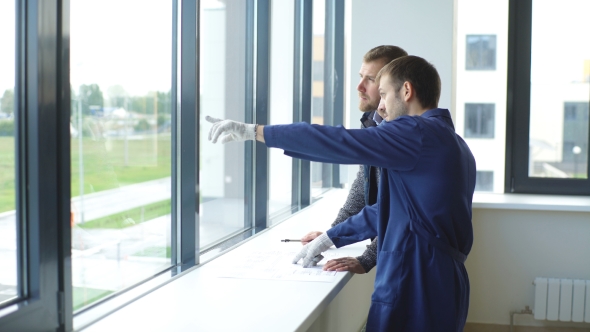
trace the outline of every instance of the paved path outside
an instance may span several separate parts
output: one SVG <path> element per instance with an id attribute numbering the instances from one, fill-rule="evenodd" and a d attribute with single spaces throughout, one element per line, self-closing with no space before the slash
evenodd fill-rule
<path id="1" fill-rule="evenodd" d="M 166 215 L 122 229 L 84 229 L 75 224 L 72 230 L 72 278 L 74 290 L 82 292 L 84 287 L 103 290 L 116 291 L 137 283 L 155 274 L 171 265 L 170 259 L 165 257 L 166 247 L 170 246 L 171 216 Z M 85 220 L 94 219 L 171 198 L 171 181 L 170 177 L 91 194 L 85 195 L 83 201 L 78 197 L 72 198 L 72 207 L 74 211 L 81 211 L 83 205 Z M 217 198 L 203 203 L 200 210 L 200 245 L 206 246 L 229 234 L 239 231 L 244 228 L 244 199 Z M 0 213 L 0 301 L 15 295 L 17 274 L 15 211 Z M 79 222 L 79 218 L 74 219 Z"/>

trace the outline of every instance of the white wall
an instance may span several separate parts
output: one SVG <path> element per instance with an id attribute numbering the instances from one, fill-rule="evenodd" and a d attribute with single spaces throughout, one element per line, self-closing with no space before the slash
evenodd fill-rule
<path id="1" fill-rule="evenodd" d="M 534 308 L 534 287 L 532 283 L 535 277 L 547 277 L 581 279 L 590 279 L 590 214 L 586 212 L 571 212 L 483 209 L 473 209 L 474 243 L 472 250 L 466 262 L 471 288 L 468 322 L 509 325 L 510 321 L 509 312 L 516 310 L 521 311 L 527 305 Z M 548 325 L 547 321 L 534 321 L 524 316 L 519 323 L 523 325 Z"/>
<path id="2" fill-rule="evenodd" d="M 474 245 L 466 263 L 471 285 L 471 292 L 468 323 L 510 324 L 510 311 L 524 309 L 526 305 L 533 306 L 534 294 L 533 279 L 539 276 L 590 279 L 590 213 L 576 212 L 560 212 L 490 209 L 474 209 L 473 217 L 474 233 Z M 442 82 L 442 92 L 439 107 L 450 108 L 453 100 L 454 15 L 455 7 L 454 0 L 418 0 L 412 1 L 390 0 L 369 0 L 365 1 L 351 1 L 351 25 L 347 39 L 350 59 L 348 67 L 350 80 L 347 99 L 349 109 L 350 127 L 356 128 L 361 114 L 356 107 L 358 100 L 356 89 L 358 73 L 363 54 L 372 47 L 384 44 L 392 44 L 402 47 L 411 54 L 420 56 L 433 63 L 439 72 Z M 546 322 L 521 319 L 515 322 L 525 325 L 550 325 Z"/>
<path id="3" fill-rule="evenodd" d="M 306 332 L 356 332 L 361 330 L 365 323 L 367 318 L 371 302 L 371 296 L 373 291 L 376 268 L 374 268 L 369 273 L 361 275 L 354 275 L 346 285 L 330 303 L 328 306 L 309 328 Z"/>
<path id="4" fill-rule="evenodd" d="M 361 114 L 358 109 L 358 95 L 356 89 L 358 81 L 358 73 L 364 53 L 375 46 L 389 44 L 401 47 L 410 54 L 422 57 L 432 63 L 438 70 L 442 83 L 442 91 L 439 106 L 445 108 L 451 108 L 453 57 L 454 0 L 415 0 L 411 1 L 395 0 L 359 0 L 351 2 L 351 26 L 349 39 L 350 45 L 350 65 L 349 70 L 351 82 L 348 94 L 350 106 L 351 127 L 357 127 Z"/>

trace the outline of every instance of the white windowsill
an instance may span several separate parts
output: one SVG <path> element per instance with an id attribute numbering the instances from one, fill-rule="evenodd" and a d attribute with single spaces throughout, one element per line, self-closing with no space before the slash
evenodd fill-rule
<path id="1" fill-rule="evenodd" d="M 218 270 L 232 265 L 238 255 L 244 252 L 277 248 L 283 249 L 289 246 L 297 250 L 302 246 L 298 243 L 282 243 L 279 239 L 298 238 L 312 230 L 327 231 L 346 198 L 348 191 L 343 189 L 335 189 L 325 193 L 320 200 L 281 223 L 262 232 L 216 258 L 183 274 L 166 284 L 87 327 L 83 331 L 300 331 L 307 331 L 309 328 L 351 279 L 353 274 L 341 271 L 334 282 L 306 282 L 298 281 L 221 278 L 217 276 Z M 338 249 L 348 256 L 357 256 L 366 249 L 369 240 Z"/>
<path id="2" fill-rule="evenodd" d="M 590 196 L 572 196 L 550 195 L 516 194 L 503 194 L 483 193 L 475 192 L 473 200 L 473 209 L 497 209 L 520 210 L 552 211 L 575 212 L 590 212 Z"/>
<path id="3" fill-rule="evenodd" d="M 280 243 L 281 238 L 297 238 L 312 230 L 327 230 L 346 198 L 348 191 L 343 189 L 334 189 L 325 193 L 320 200 L 281 223 L 262 232 L 207 263 L 183 273 L 170 282 L 87 327 L 84 331 L 135 330 L 148 331 L 217 330 L 250 331 L 273 330 L 306 331 L 353 276 L 349 273 L 341 273 L 334 283 L 219 278 L 215 275 L 217 270 L 232 263 L 232 258 L 243 252 L 290 246 L 301 247 L 296 243 Z M 491 209 L 590 212 L 590 196 L 556 196 L 542 195 L 474 193 L 473 209 Z M 339 249 L 351 256 L 359 255 L 365 250 L 368 240 Z"/>

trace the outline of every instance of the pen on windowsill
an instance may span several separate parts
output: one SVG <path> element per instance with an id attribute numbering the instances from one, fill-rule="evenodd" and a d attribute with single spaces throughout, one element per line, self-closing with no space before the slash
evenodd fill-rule
<path id="1" fill-rule="evenodd" d="M 281 242 L 302 242 L 301 240 L 297 239 L 283 239 L 285 240 L 281 240 Z"/>

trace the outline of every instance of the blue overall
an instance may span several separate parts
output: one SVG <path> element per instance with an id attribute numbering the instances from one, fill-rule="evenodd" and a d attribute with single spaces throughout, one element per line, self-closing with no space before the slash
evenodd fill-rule
<path id="1" fill-rule="evenodd" d="M 382 168 L 377 204 L 363 208 L 361 212 L 326 232 L 337 248 L 376 236 L 378 240 L 377 274 L 366 331 L 463 331 L 469 305 L 469 282 L 464 262 L 473 244 L 471 208 L 475 182 L 475 163 L 472 153 L 462 138 L 455 133 L 449 111 L 445 109 L 432 109 L 419 116 L 403 116 L 374 128 L 347 130 L 341 126 L 331 127 L 301 123 L 263 127 L 266 146 L 282 148 L 288 156 L 320 162 L 347 164 L 369 164 Z M 367 146 L 379 147 L 367 150 Z"/>

